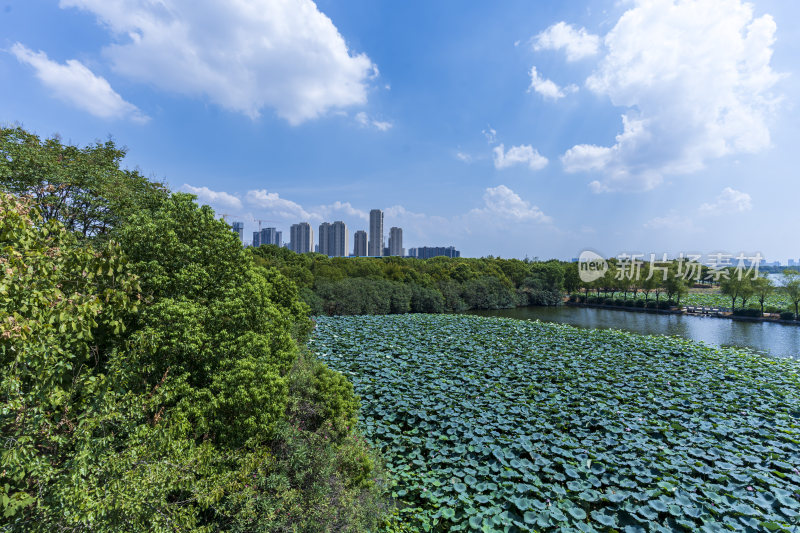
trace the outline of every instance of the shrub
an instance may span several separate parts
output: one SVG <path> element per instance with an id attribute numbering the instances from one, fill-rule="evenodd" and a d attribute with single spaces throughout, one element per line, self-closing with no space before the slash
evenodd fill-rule
<path id="1" fill-rule="evenodd" d="M 646 305 L 646 304 L 645 300 L 641 299 L 637 299 L 635 302 L 635 306 L 640 308 L 644 308 Z"/>
<path id="2" fill-rule="evenodd" d="M 794 313 L 791 311 L 784 311 L 780 312 L 780 318 L 783 320 L 793 320 L 794 318 Z"/>
<path id="3" fill-rule="evenodd" d="M 672 305 L 670 301 L 659 301 L 658 304 L 658 309 L 666 310 L 672 307 Z"/>
<path id="4" fill-rule="evenodd" d="M 437 290 L 431 287 L 427 287 L 414 283 L 410 285 L 411 293 L 410 310 L 414 313 L 441 313 L 445 311 L 445 303 L 443 295 Z"/>
<path id="5" fill-rule="evenodd" d="M 615 300 L 611 298 L 605 298 L 602 303 L 605 305 L 615 305 Z"/>
<path id="6" fill-rule="evenodd" d="M 515 293 L 501 281 L 497 277 L 489 276 L 482 276 L 482 277 L 464 282 L 462 286 L 461 295 L 468 308 L 475 309 L 498 309 L 515 307 L 517 302 Z"/>
<path id="7" fill-rule="evenodd" d="M 658 307 L 659 302 L 653 301 L 648 301 L 646 305 L 646 308 L 649 309 L 657 309 Z"/>
<path id="8" fill-rule="evenodd" d="M 759 308 L 747 308 L 743 309 L 735 309 L 732 314 L 735 316 L 746 317 L 762 317 L 761 312 Z"/>

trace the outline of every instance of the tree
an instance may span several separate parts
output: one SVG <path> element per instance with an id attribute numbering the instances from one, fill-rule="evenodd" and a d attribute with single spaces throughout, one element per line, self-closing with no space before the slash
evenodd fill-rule
<path id="1" fill-rule="evenodd" d="M 666 280 L 664 283 L 664 289 L 667 294 L 668 300 L 675 300 L 679 305 L 681 296 L 688 292 L 687 281 L 682 277 L 677 275 L 677 274 L 671 267 Z"/>
<path id="2" fill-rule="evenodd" d="M 564 289 L 567 293 L 571 294 L 577 291 L 579 291 L 582 285 L 579 275 L 577 263 L 567 263 L 564 267 Z"/>
<path id="3" fill-rule="evenodd" d="M 755 289 L 752 283 L 752 279 L 748 277 L 743 277 L 740 281 L 739 296 L 742 302 L 742 308 L 746 308 L 747 302 L 753 295 L 755 293 Z"/>
<path id="4" fill-rule="evenodd" d="M 751 281 L 751 286 L 756 297 L 760 305 L 761 314 L 763 315 L 764 311 L 764 304 L 766 300 L 774 291 L 774 285 L 771 279 L 767 277 L 758 277 Z"/>
<path id="5" fill-rule="evenodd" d="M 117 147 L 113 141 L 82 147 L 63 145 L 56 137 L 44 140 L 20 128 L 0 128 L 0 188 L 19 196 L 31 196 L 44 221 L 59 220 L 69 230 L 74 231 L 85 237 L 106 235 L 132 214 L 144 209 L 154 209 L 167 197 L 168 191 L 163 184 L 150 181 L 135 171 L 121 169 L 120 165 L 126 150 Z"/>
<path id="6" fill-rule="evenodd" d="M 783 275 L 783 290 L 793 304 L 795 309 L 795 317 L 798 318 L 798 306 L 800 303 L 800 272 L 792 270 L 784 270 Z"/>
<path id="7" fill-rule="evenodd" d="M 735 276 L 733 271 L 729 271 L 727 276 L 720 279 L 720 292 L 725 295 L 731 298 L 732 305 L 732 309 L 735 309 L 736 300 L 740 297 L 742 286 L 742 281 Z"/>

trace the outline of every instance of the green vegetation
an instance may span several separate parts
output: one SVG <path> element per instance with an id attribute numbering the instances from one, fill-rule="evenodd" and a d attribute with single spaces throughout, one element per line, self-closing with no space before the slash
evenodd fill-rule
<path id="1" fill-rule="evenodd" d="M 3 130 L 0 139 L 0 430 L 0 529 L 31 531 L 323 531 L 332 523 L 337 530 L 360 532 L 376 528 L 385 514 L 384 478 L 373 453 L 356 430 L 358 401 L 348 381 L 300 349 L 312 326 L 294 284 L 276 270 L 257 265 L 232 232 L 208 207 L 198 207 L 189 195 L 175 194 L 117 167 L 123 154 L 110 144 L 85 149 L 63 146 L 55 139 L 42 141 L 17 129 Z"/>
<path id="2" fill-rule="evenodd" d="M 396 257 L 378 258 L 332 258 L 319 254 L 297 254 L 287 249 L 271 245 L 265 245 L 253 250 L 257 264 L 275 268 L 298 285 L 302 297 L 314 314 L 343 315 L 458 312 L 469 309 L 495 309 L 529 305 L 557 305 L 561 303 L 564 283 L 564 266 L 557 261 L 531 262 L 514 259 L 486 258 L 477 259 L 440 257 L 426 260 Z"/>
<path id="3" fill-rule="evenodd" d="M 555 324 L 447 315 L 409 315 L 390 317 L 320 317 L 310 346 L 328 365 L 349 375 L 364 402 L 362 424 L 369 439 L 381 448 L 398 483 L 394 490 L 407 531 L 543 531 L 548 530 L 597 531 L 795 531 L 800 513 L 800 366 L 793 360 L 769 360 L 737 349 L 717 349 L 675 338 L 642 336 L 609 330 L 583 330 Z"/>

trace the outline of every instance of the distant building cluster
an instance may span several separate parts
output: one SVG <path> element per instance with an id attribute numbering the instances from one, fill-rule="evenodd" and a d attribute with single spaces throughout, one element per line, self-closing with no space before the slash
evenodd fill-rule
<path id="1" fill-rule="evenodd" d="M 452 246 L 447 247 L 425 247 L 411 248 L 409 252 L 409 256 L 421 259 L 430 259 L 430 258 L 442 256 L 454 258 L 460 257 L 460 252 Z"/>
<path id="2" fill-rule="evenodd" d="M 282 246 L 282 232 L 273 227 L 264 228 L 259 231 L 253 232 L 253 237 L 252 246 L 257 247 L 263 244 L 268 244 Z"/>
<path id="3" fill-rule="evenodd" d="M 282 241 L 282 232 L 273 227 L 264 228 L 253 233 L 252 246 L 271 245 L 284 246 L 297 253 L 308 253 L 313 251 L 333 257 L 382 257 L 386 256 L 413 257 L 424 259 L 440 256 L 453 257 L 460 257 L 460 252 L 453 247 L 424 247 L 410 248 L 408 256 L 403 245 L 403 230 L 399 227 L 390 227 L 387 241 L 384 237 L 384 212 L 379 209 L 371 209 L 369 217 L 369 230 L 356 230 L 353 236 L 353 246 L 351 250 L 347 225 L 343 221 L 323 222 L 319 225 L 317 242 L 315 243 L 313 227 L 307 221 L 291 225 L 288 243 Z M 244 244 L 244 224 L 240 222 L 233 222 L 232 227 Z"/>

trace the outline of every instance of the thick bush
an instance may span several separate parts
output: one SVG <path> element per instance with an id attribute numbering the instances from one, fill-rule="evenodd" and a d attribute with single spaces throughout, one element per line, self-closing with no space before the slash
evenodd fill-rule
<path id="1" fill-rule="evenodd" d="M 735 316 L 746 317 L 761 317 L 762 314 L 759 308 L 747 308 L 743 309 L 735 309 L 732 314 Z"/>
<path id="2" fill-rule="evenodd" d="M 644 302 L 646 301 L 642 299 L 639 299 L 635 300 L 635 306 L 639 308 L 643 308 L 645 307 L 647 302 Z"/>
<path id="3" fill-rule="evenodd" d="M 659 303 L 656 301 L 648 301 L 646 305 L 646 308 L 649 309 L 656 309 L 659 307 Z"/>
<path id="4" fill-rule="evenodd" d="M 464 282 L 461 289 L 461 297 L 468 307 L 472 309 L 492 309 L 511 308 L 517 305 L 516 295 L 512 289 L 502 283 L 497 277 L 487 276 L 482 277 Z"/>
<path id="5" fill-rule="evenodd" d="M 794 313 L 791 311 L 784 311 L 780 312 L 780 318 L 783 320 L 793 320 L 794 318 Z"/>
<path id="6" fill-rule="evenodd" d="M 609 305 L 611 306 L 615 305 L 616 302 L 615 299 L 609 298 L 605 298 L 602 303 L 605 305 Z"/>
<path id="7" fill-rule="evenodd" d="M 231 230 L 206 207 L 200 209 L 189 195 L 173 195 L 156 209 L 140 211 L 98 243 L 79 239 L 54 219 L 46 224 L 30 205 L 5 194 L 0 195 L 0 261 L 5 275 L 0 280 L 0 391 L 1 395 L 0 502 L 4 529 L 24 531 L 152 531 L 253 529 L 254 523 L 263 531 L 312 530 L 302 524 L 339 524 L 342 530 L 370 530 L 380 515 L 382 487 L 371 453 L 353 430 L 357 401 L 347 380 L 316 362 L 300 363 L 298 341 L 306 337 L 312 326 L 294 285 L 276 270 L 256 267 Z M 279 515 L 278 508 L 306 511 Z"/>

